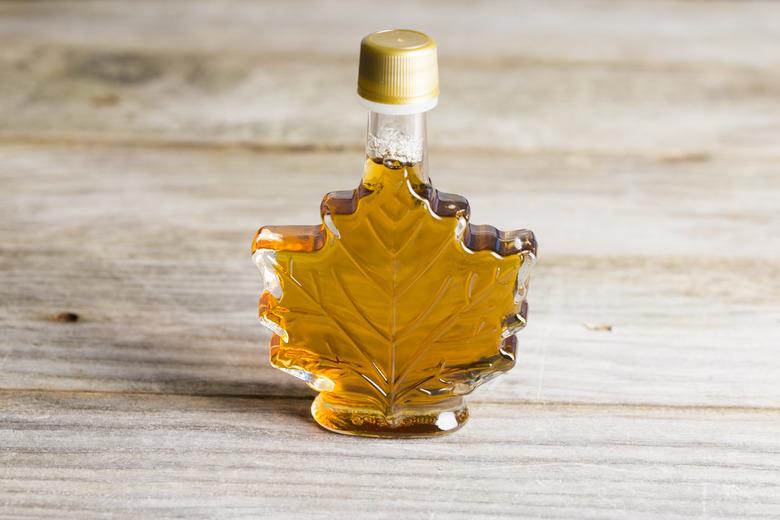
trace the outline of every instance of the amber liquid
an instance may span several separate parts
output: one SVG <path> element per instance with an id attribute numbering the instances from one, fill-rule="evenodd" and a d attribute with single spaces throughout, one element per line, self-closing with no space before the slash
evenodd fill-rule
<path id="1" fill-rule="evenodd" d="M 379 436 L 429 435 L 455 430 L 468 418 L 462 397 L 483 382 L 514 366 L 515 332 L 525 323 L 525 291 L 527 280 L 521 269 L 534 252 L 533 235 L 526 231 L 502 233 L 489 226 L 468 225 L 468 203 L 461 197 L 438 192 L 422 177 L 420 165 L 367 160 L 361 185 L 356 190 L 327 194 L 322 203 L 323 225 L 314 226 L 281 226 L 260 228 L 253 249 L 274 257 L 266 261 L 276 276 L 259 300 L 260 317 L 276 331 L 270 343 L 271 364 L 301 378 L 320 393 L 312 409 L 315 419 L 326 428 L 343 433 Z"/>

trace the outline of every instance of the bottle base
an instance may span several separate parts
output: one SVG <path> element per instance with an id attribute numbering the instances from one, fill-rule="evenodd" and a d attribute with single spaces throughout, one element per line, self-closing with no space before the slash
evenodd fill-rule
<path id="1" fill-rule="evenodd" d="M 328 430 L 339 434 L 373 437 L 407 438 L 436 436 L 453 432 L 461 428 L 468 419 L 469 414 L 466 405 L 462 401 L 458 407 L 451 409 L 431 411 L 419 414 L 405 414 L 391 418 L 371 410 L 348 408 L 327 402 L 320 393 L 313 402 L 311 408 L 312 416 L 319 425 Z"/>

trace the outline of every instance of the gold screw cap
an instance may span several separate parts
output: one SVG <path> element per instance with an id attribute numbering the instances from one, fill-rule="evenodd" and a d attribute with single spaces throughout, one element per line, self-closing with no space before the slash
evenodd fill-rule
<path id="1" fill-rule="evenodd" d="M 376 32 L 368 35 L 361 41 L 360 59 L 358 79 L 358 94 L 366 101 L 388 105 L 426 105 L 428 109 L 434 107 L 439 94 L 437 56 L 437 48 L 434 39 L 421 32 L 402 29 L 395 29 Z"/>

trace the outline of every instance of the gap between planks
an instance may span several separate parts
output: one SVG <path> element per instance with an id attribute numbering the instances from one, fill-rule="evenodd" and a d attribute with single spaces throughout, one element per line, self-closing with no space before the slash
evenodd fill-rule
<path id="1" fill-rule="evenodd" d="M 210 152 L 231 151 L 240 151 L 260 154 L 299 154 L 364 152 L 364 144 L 359 144 L 275 143 L 239 140 L 209 140 L 165 138 L 160 136 L 145 138 L 137 135 L 126 136 L 86 134 L 34 133 L 4 132 L 0 129 L 0 146 L 58 147 L 145 148 L 163 150 L 186 150 Z M 499 147 L 430 145 L 431 152 L 440 155 L 485 155 L 507 157 L 554 157 L 633 158 L 664 163 L 693 162 L 704 162 L 714 159 L 744 159 L 773 161 L 780 160 L 780 153 L 724 151 L 715 152 L 705 149 L 663 153 L 650 153 L 640 150 L 627 150 L 615 151 L 551 148 L 508 149 Z"/>
<path id="2" fill-rule="evenodd" d="M 673 405 L 642 403 L 623 403 L 560 401 L 535 401 L 523 399 L 509 401 L 503 400 L 475 399 L 471 400 L 467 400 L 467 404 L 501 406 L 520 408 L 543 408 L 547 410 L 608 410 L 645 411 L 687 411 L 705 413 L 722 413 L 735 412 L 776 414 L 780 413 L 780 407 L 745 406 L 733 405 Z M 33 388 L 0 388 L 0 397 L 19 395 L 29 396 L 34 395 L 94 396 L 159 397 L 186 397 L 213 399 L 310 401 L 316 396 L 296 395 L 262 394 L 257 395 L 184 392 L 170 392 L 166 393 L 143 391 L 79 390 Z"/>

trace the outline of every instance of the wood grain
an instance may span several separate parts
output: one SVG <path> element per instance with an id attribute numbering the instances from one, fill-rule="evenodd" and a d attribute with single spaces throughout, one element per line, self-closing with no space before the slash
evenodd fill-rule
<path id="1" fill-rule="evenodd" d="M 388 441 L 341 437 L 321 430 L 309 420 L 307 400 L 60 393 L 0 393 L 0 479 L 0 510 L 23 516 L 67 515 L 82 518 L 103 517 L 108 510 L 119 517 L 208 517 L 343 518 L 344 514 L 382 518 L 412 517 L 491 518 L 660 518 L 713 517 L 772 518 L 780 513 L 780 411 L 769 411 L 645 408 L 495 404 L 474 405 L 472 422 L 456 435 L 435 440 Z"/>
<path id="2" fill-rule="evenodd" d="M 247 0 L 98 2 L 0 1 L 0 518 L 342 518 L 346 516 L 381 518 L 776 518 L 780 516 L 780 84 L 780 3 L 758 1 L 674 0 L 635 2 L 596 0 L 459 2 L 255 2 Z M 249 256 L 249 240 L 260 224 L 314 223 L 323 192 L 355 186 L 362 166 L 365 117 L 354 95 L 357 42 L 367 31 L 410 24 L 436 36 L 441 56 L 442 103 L 431 115 L 432 175 L 437 187 L 469 196 L 474 222 L 534 229 L 540 241 L 540 261 L 531 280 L 529 327 L 521 334 L 518 368 L 471 396 L 471 423 L 455 435 L 430 440 L 380 441 L 340 437 L 319 429 L 308 416 L 310 393 L 297 381 L 268 367 L 265 335 L 255 318 L 259 283 Z"/>
<path id="3" fill-rule="evenodd" d="M 722 153 L 777 156 L 780 130 L 776 115 L 780 110 L 780 24 L 771 5 L 759 3 L 740 8 L 727 2 L 675 2 L 614 5 L 610 2 L 564 2 L 551 9 L 538 2 L 471 5 L 440 3 L 422 9 L 403 3 L 379 9 L 360 2 L 343 3 L 340 9 L 326 9 L 307 1 L 285 9 L 251 2 L 229 2 L 210 7 L 206 3 L 146 2 L 131 14 L 123 2 L 88 3 L 38 2 L 31 6 L 13 2 L 0 4 L 3 23 L 0 32 L 0 139 L 19 141 L 81 141 L 301 147 L 360 148 L 365 120 L 355 94 L 357 44 L 368 28 L 349 19 L 373 20 L 370 30 L 412 19 L 441 41 L 442 104 L 432 115 L 432 144 L 445 149 L 480 148 L 497 152 L 549 152 L 628 153 L 663 156 Z M 469 24 L 473 16 L 483 16 L 492 23 Z M 214 31 L 230 20 L 230 30 Z"/>
<path id="4" fill-rule="evenodd" d="M 317 222 L 321 194 L 355 185 L 360 174 L 361 152 L 274 154 L 240 151 L 0 146 L 4 185 L 8 188 L 0 212 L 3 246 L 0 292 L 7 305 L 1 310 L 7 332 L 0 341 L 4 388 L 254 395 L 308 395 L 298 382 L 269 368 L 265 358 L 267 338 L 255 318 L 258 278 L 248 253 L 252 233 L 262 224 Z M 534 229 L 540 238 L 540 259 L 530 295 L 530 326 L 520 335 L 520 366 L 477 399 L 691 405 L 780 406 L 780 367 L 776 332 L 780 321 L 780 240 L 776 234 L 780 211 L 775 199 L 780 187 L 775 161 L 712 160 L 668 163 L 634 158 L 605 158 L 580 161 L 548 156 L 508 158 L 472 155 L 435 157 L 433 175 L 443 189 L 470 194 L 474 221 Z M 66 310 L 82 316 L 77 323 L 63 323 L 50 318 Z M 612 332 L 588 330 L 592 323 L 612 325 Z"/>
<path id="5" fill-rule="evenodd" d="M 547 0 L 501 0 L 486 2 L 434 0 L 423 5 L 411 0 L 398 0 L 391 5 L 354 0 L 341 0 L 328 6 L 314 0 L 299 0 L 293 5 L 237 0 L 211 2 L 136 0 L 134 10 L 119 0 L 91 2 L 4 0 L 0 6 L 3 19 L 0 36 L 5 42 L 30 44 L 53 43 L 83 47 L 131 47 L 154 50 L 251 52 L 268 56 L 283 54 L 338 55 L 353 61 L 358 40 L 377 27 L 367 28 L 363 24 L 394 28 L 412 23 L 436 36 L 443 59 L 461 57 L 483 64 L 501 60 L 523 58 L 529 61 L 572 62 L 612 62 L 634 67 L 670 64 L 686 67 L 706 64 L 769 67 L 780 63 L 774 44 L 780 26 L 774 1 L 668 0 L 657 2 L 634 2 L 603 0 L 561 0 L 550 6 Z"/>

